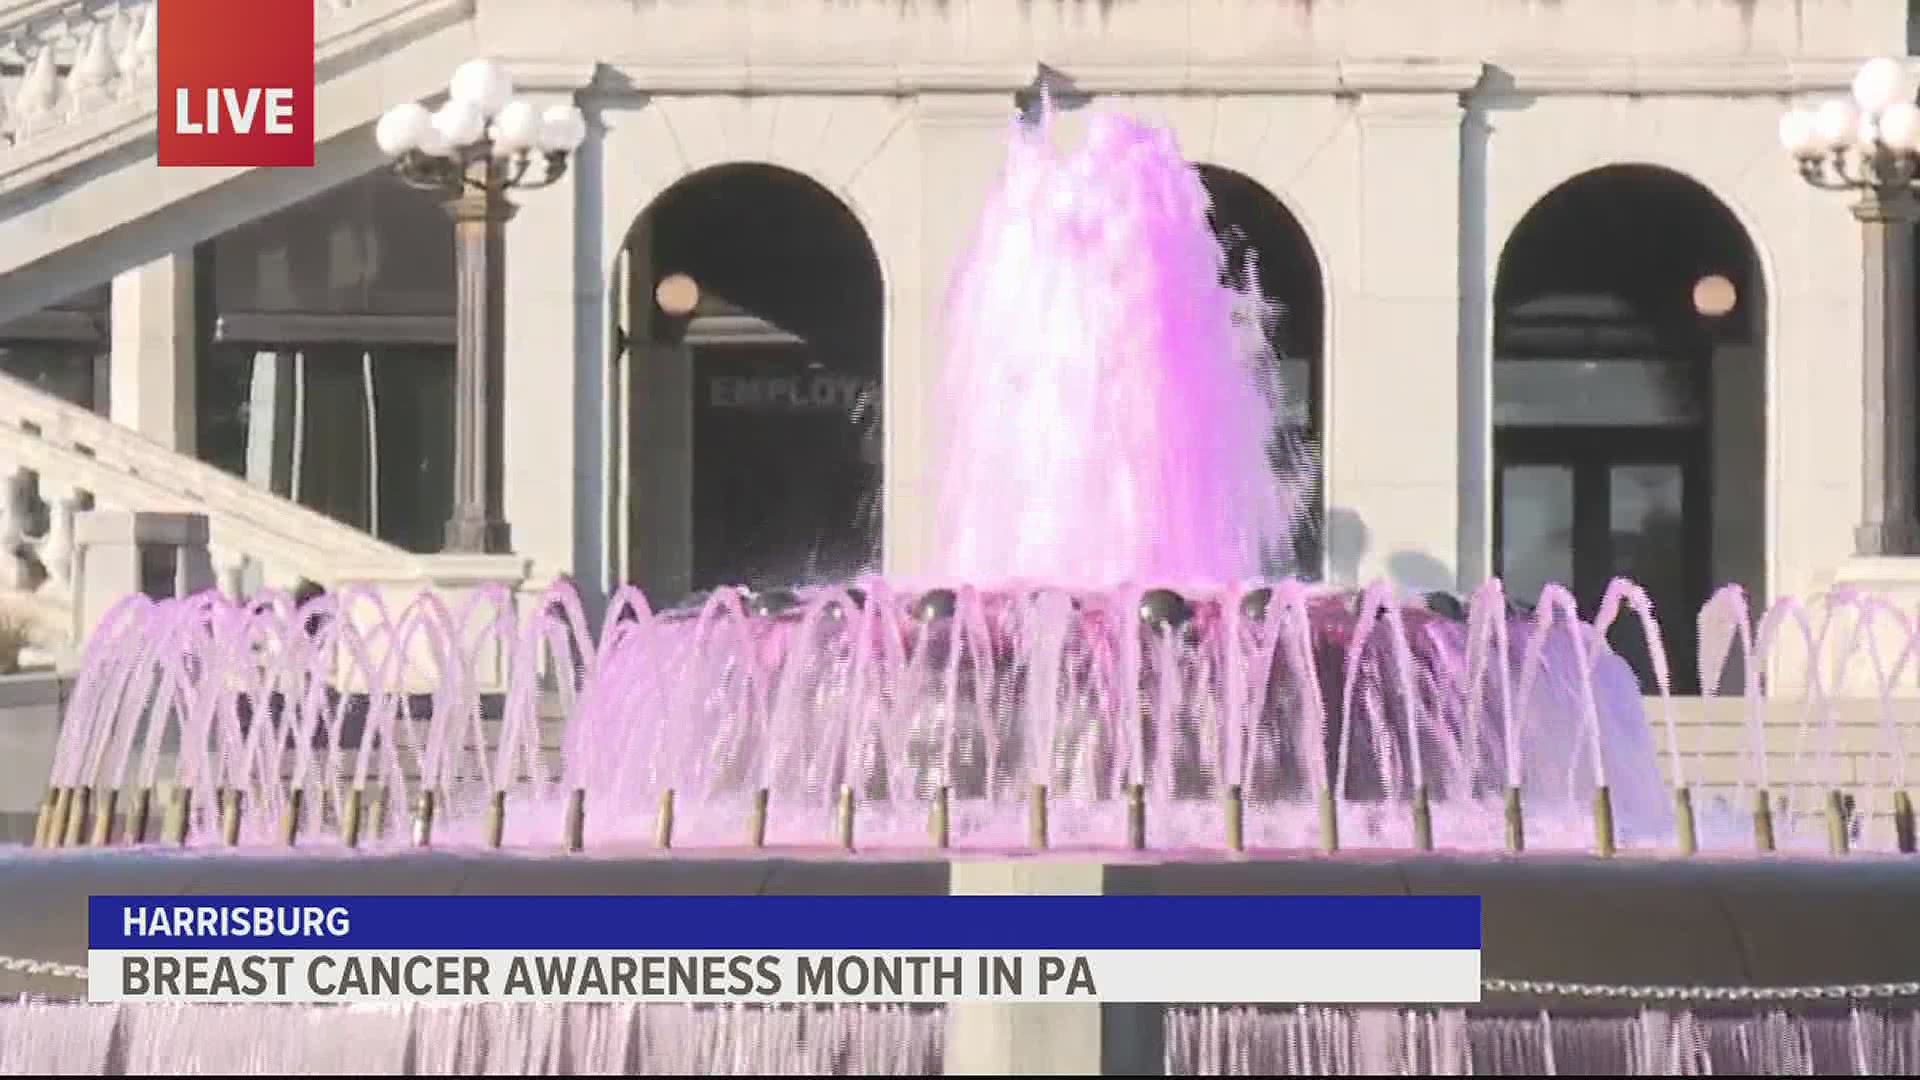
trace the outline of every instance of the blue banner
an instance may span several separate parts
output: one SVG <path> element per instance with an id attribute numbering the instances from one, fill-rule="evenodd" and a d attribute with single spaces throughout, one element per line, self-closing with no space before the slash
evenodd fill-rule
<path id="1" fill-rule="evenodd" d="M 1204 896 L 720 896 L 521 896 L 169 897 L 95 896 L 88 901 L 91 949 L 199 949 L 216 948 L 471 950 L 597 949 L 666 950 L 1413 950 L 1478 950 L 1481 945 L 1481 901 L 1473 896 Z"/>

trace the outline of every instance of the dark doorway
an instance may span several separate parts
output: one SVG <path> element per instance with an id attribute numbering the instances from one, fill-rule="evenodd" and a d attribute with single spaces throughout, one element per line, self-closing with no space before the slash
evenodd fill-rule
<path id="1" fill-rule="evenodd" d="M 1317 580 L 1322 575 L 1324 506 L 1321 458 L 1322 417 L 1320 383 L 1325 329 L 1324 287 L 1319 262 L 1305 230 L 1283 204 L 1261 185 L 1237 172 L 1204 163 L 1197 167 L 1212 202 L 1210 218 L 1226 255 L 1222 281 L 1239 290 L 1255 289 L 1267 307 L 1266 335 L 1276 359 L 1285 394 L 1285 407 L 1275 464 L 1278 476 L 1295 478 L 1305 510 L 1294 540 L 1293 565 L 1273 569 Z"/>
<path id="2" fill-rule="evenodd" d="M 103 415 L 109 415 L 111 328 L 111 284 L 95 287 L 50 307 L 0 326 L 0 372 L 75 406 Z"/>
<path id="3" fill-rule="evenodd" d="M 1648 166 L 1615 166 L 1582 175 L 1551 192 L 1522 220 L 1502 255 L 1495 297 L 1495 562 L 1510 597 L 1530 603 L 1549 582 L 1569 587 L 1586 619 L 1594 616 L 1611 581 L 1622 576 L 1640 584 L 1652 601 L 1676 693 L 1700 692 L 1697 613 L 1719 582 L 1742 584 L 1758 602 L 1765 598 L 1764 295 L 1756 255 L 1745 231 L 1718 200 L 1684 175 Z M 1613 647 L 1635 668 L 1649 693 L 1655 688 L 1649 647 L 1637 619 L 1623 611 L 1610 634 Z M 1739 677 L 1737 662 L 1721 684 Z"/>
<path id="4" fill-rule="evenodd" d="M 701 172 L 676 184 L 643 214 L 628 246 L 633 413 L 633 504 L 629 575 L 653 592 L 698 591 L 731 584 L 764 586 L 841 579 L 878 566 L 881 523 L 882 284 L 878 263 L 861 226 L 839 199 L 804 176 L 765 165 L 729 165 Z"/>
<path id="5" fill-rule="evenodd" d="M 196 381 L 199 457 L 269 490 L 412 552 L 441 552 L 452 499 L 455 278 L 452 221 L 432 194 L 412 188 L 383 168 L 215 237 L 198 248 L 200 343 Z"/>

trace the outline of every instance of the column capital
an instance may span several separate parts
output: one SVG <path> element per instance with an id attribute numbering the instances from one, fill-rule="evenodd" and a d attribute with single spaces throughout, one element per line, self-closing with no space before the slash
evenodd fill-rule
<path id="1" fill-rule="evenodd" d="M 1340 82 L 1343 88 L 1366 99 L 1378 96 L 1390 98 L 1399 96 L 1420 97 L 1431 96 L 1451 100 L 1457 105 L 1460 97 L 1478 87 L 1485 77 L 1486 65 L 1478 60 L 1444 60 L 1405 58 L 1353 59 L 1341 61 L 1338 66 Z"/>
<path id="2" fill-rule="evenodd" d="M 531 97 L 564 97 L 571 99 L 574 94 L 591 88 L 598 73 L 598 65 L 593 62 L 574 59 L 548 58 L 508 59 L 505 64 L 522 96 Z"/>
<path id="3" fill-rule="evenodd" d="M 1355 112 L 1364 127 L 1431 127 L 1458 126 L 1468 113 L 1461 94 L 1454 91 L 1408 91 L 1395 90 L 1368 92 L 1359 97 Z"/>
<path id="4" fill-rule="evenodd" d="M 923 93 L 916 97 L 914 114 L 917 122 L 923 126 L 977 128 L 1004 126 L 1012 122 L 1016 113 L 1015 98 L 1009 93 L 964 92 L 960 93 Z"/>

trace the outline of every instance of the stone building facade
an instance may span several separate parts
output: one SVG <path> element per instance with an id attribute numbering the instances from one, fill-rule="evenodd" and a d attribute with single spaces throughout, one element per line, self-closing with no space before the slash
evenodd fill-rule
<path id="1" fill-rule="evenodd" d="M 932 572 L 934 428 L 943 411 L 983 405 L 940 400 L 940 295 L 1001 159 L 1010 122 L 1043 83 L 1066 116 L 1110 108 L 1166 124 L 1196 164 L 1286 318 L 1276 336 L 1322 471 L 1307 575 L 1349 584 L 1386 576 L 1417 589 L 1467 589 L 1498 573 L 1521 590 L 1558 579 L 1594 595 L 1614 573 L 1644 579 L 1662 609 L 1694 610 L 1722 583 L 1765 597 L 1808 594 L 1849 576 L 1904 581 L 1904 564 L 1851 560 L 1861 489 L 1862 234 L 1841 199 L 1806 186 L 1777 144 L 1776 121 L 1788 105 L 1842 93 L 1863 57 L 1907 54 L 1908 6 L 1895 0 L 745 0 L 734 2 L 369 0 L 322 23 L 319 164 L 309 171 L 159 170 L 111 132 L 70 139 L 60 160 L 0 161 L 0 318 L 46 321 L 50 304 L 91 313 L 98 335 L 68 351 L 101 369 L 60 375 L 90 409 L 404 548 L 430 549 L 452 294 L 441 219 L 380 175 L 370 126 L 388 104 L 432 95 L 463 58 L 497 56 L 530 97 L 581 104 L 592 130 L 562 186 L 522 196 L 509 238 L 504 509 L 534 580 L 569 575 L 595 594 L 635 581 L 668 598 L 730 577 L 834 575 L 867 561 L 907 578 Z M 8 371 L 58 370 L 14 324 Z M 691 277 L 702 305 L 685 314 L 662 310 L 663 279 Z"/>

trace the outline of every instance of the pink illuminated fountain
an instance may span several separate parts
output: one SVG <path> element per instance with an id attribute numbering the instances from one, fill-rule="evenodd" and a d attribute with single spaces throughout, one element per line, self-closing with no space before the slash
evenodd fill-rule
<path id="1" fill-rule="evenodd" d="M 674 847 L 845 844 L 857 808 L 857 847 L 1016 847 L 1032 842 L 1035 798 L 1044 801 L 1050 846 L 1220 848 L 1227 802 L 1247 847 L 1502 847 L 1513 792 L 1524 793 L 1530 845 L 1588 846 L 1595 792 L 1607 789 L 1622 843 L 1667 844 L 1675 821 L 1636 678 L 1554 588 L 1531 613 L 1510 606 L 1495 581 L 1464 602 L 1429 606 L 1382 585 L 1346 594 L 1279 577 L 1303 503 L 1300 485 L 1272 468 L 1279 395 L 1256 298 L 1224 287 L 1203 184 L 1163 129 L 1101 115 L 1076 151 L 1056 152 L 1042 129 L 1021 127 L 952 292 L 946 369 L 953 424 L 944 433 L 935 579 L 760 592 L 719 590 L 695 606 L 658 612 L 633 590 L 618 594 L 598 629 L 564 588 L 537 599 L 487 595 L 456 609 L 429 595 L 401 611 L 349 588 L 297 610 L 282 597 L 239 605 L 214 595 L 162 603 L 130 598 L 92 640 L 62 738 L 54 784 L 133 793 L 182 787 L 185 835 L 202 842 L 406 845 L 424 793 L 436 808 L 436 843 L 490 843 L 504 799 L 500 844 L 552 844 L 570 810 L 587 806 L 593 848 L 651 846 L 670 837 Z M 1623 586 L 1607 609 L 1649 619 L 1642 595 Z"/>
<path id="2" fill-rule="evenodd" d="M 1094 116 L 1079 152 L 1060 156 L 1039 125 L 1016 128 L 1000 185 L 991 195 L 972 248 L 958 268 L 948 316 L 945 401 L 981 404 L 951 410 L 943 457 L 937 569 L 954 580 L 984 585 L 1023 581 L 1106 590 L 1134 582 L 1185 588 L 1214 588 L 1255 578 L 1269 565 L 1282 562 L 1305 500 L 1295 477 L 1277 476 L 1269 461 L 1279 426 L 1279 394 L 1257 298 L 1221 285 L 1223 253 L 1208 224 L 1208 197 L 1199 175 L 1180 156 L 1169 131 L 1108 114 Z"/>

